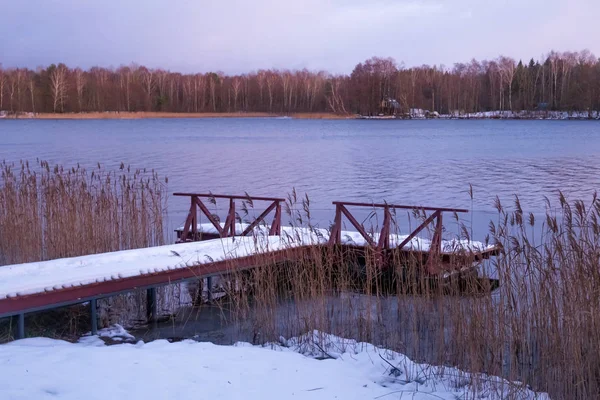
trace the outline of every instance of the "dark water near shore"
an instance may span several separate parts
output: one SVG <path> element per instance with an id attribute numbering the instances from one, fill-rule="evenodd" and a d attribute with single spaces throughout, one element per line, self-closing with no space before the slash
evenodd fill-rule
<path id="1" fill-rule="evenodd" d="M 490 218 L 494 218 L 493 201 L 497 194 L 505 205 L 512 203 L 513 195 L 518 194 L 526 211 L 544 212 L 543 195 L 556 200 L 558 190 L 562 190 L 571 198 L 589 199 L 600 186 L 600 123 L 588 121 L 500 121 L 492 120 L 462 121 L 343 121 L 276 119 L 150 119 L 146 120 L 88 120 L 76 121 L 8 120 L 0 121 L 0 158 L 13 161 L 42 159 L 58 163 L 94 166 L 99 162 L 110 168 L 124 162 L 136 167 L 154 169 L 169 177 L 169 192 L 188 191 L 276 196 L 285 197 L 294 187 L 300 193 L 309 193 L 314 218 L 324 225 L 333 219 L 332 200 L 388 202 L 400 204 L 461 207 L 473 210 L 472 216 L 465 216 L 465 222 L 473 227 L 475 236 L 480 239 L 485 235 Z M 184 199 L 169 198 L 169 212 L 172 226 L 181 223 L 186 213 L 187 203 Z M 468 184 L 473 184 L 475 198 L 471 203 Z"/>

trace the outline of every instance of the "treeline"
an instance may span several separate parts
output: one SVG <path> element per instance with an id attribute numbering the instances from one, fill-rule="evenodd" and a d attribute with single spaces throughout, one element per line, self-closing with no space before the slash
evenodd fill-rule
<path id="1" fill-rule="evenodd" d="M 0 110 L 12 112 L 80 112 L 133 111 L 200 112 L 270 112 L 275 113 L 320 112 L 372 114 L 380 112 L 383 99 L 395 99 L 396 112 L 405 113 L 414 107 L 443 113 L 506 110 L 516 111 L 541 109 L 568 111 L 600 110 L 600 60 L 587 50 L 580 52 L 552 52 L 542 59 L 525 62 L 502 56 L 494 60 L 454 64 L 452 68 L 425 65 L 406 69 L 390 58 L 372 58 L 356 66 L 350 75 L 334 75 L 324 72 L 277 70 L 266 70 L 238 75 L 226 75 L 219 72 L 184 74 L 134 65 L 111 69 L 96 67 L 86 71 L 60 64 L 34 70 L 22 68 L 4 69 L 0 66 Z"/>

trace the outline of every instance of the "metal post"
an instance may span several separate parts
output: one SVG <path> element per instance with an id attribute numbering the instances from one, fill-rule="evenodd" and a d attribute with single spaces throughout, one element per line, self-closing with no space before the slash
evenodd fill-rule
<path id="1" fill-rule="evenodd" d="M 157 320 L 157 303 L 156 288 L 149 288 L 151 289 L 147 289 L 147 316 L 148 322 L 155 321 Z"/>
<path id="2" fill-rule="evenodd" d="M 206 278 L 207 284 L 207 301 L 210 302 L 212 301 L 212 277 L 208 277 Z"/>
<path id="3" fill-rule="evenodd" d="M 17 339 L 24 339 L 25 337 L 25 315 L 26 314 L 22 313 L 18 315 L 18 324 L 17 335 Z"/>
<path id="4" fill-rule="evenodd" d="M 97 306 L 97 302 L 96 299 L 92 299 L 90 302 L 90 307 L 91 327 L 91 334 L 96 336 L 98 329 Z"/>

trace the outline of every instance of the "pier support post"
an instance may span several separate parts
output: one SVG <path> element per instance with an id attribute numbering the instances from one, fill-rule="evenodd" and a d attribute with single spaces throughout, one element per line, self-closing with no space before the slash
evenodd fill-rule
<path id="1" fill-rule="evenodd" d="M 212 277 L 208 277 L 206 278 L 207 284 L 207 300 L 209 303 L 212 302 L 212 297 L 213 299 L 212 292 Z"/>
<path id="2" fill-rule="evenodd" d="M 147 316 L 148 322 L 156 322 L 157 318 L 157 303 L 156 288 L 149 288 L 151 289 L 147 289 Z"/>
<path id="3" fill-rule="evenodd" d="M 90 299 L 90 307 L 91 327 L 91 334 L 96 336 L 98 329 L 97 306 L 97 301 L 96 299 L 92 299 L 91 301 Z"/>
<path id="4" fill-rule="evenodd" d="M 25 337 L 25 315 L 26 314 L 22 313 L 18 315 L 17 332 L 17 339 L 24 339 Z"/>

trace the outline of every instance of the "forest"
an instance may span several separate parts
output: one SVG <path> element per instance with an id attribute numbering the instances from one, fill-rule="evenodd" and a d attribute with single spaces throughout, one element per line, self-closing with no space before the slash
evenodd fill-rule
<path id="1" fill-rule="evenodd" d="M 391 58 L 374 57 L 358 64 L 349 75 L 305 70 L 262 70 L 236 75 L 229 75 L 219 72 L 184 74 L 161 69 L 151 69 L 136 64 L 115 68 L 94 67 L 88 70 L 70 67 L 61 63 L 35 69 L 0 67 L 0 109 L 9 113 L 67 113 L 116 111 L 120 112 L 155 111 L 188 113 L 217 112 L 263 112 L 280 114 L 326 112 L 330 113 L 371 115 L 379 113 L 383 99 L 394 99 L 398 112 L 406 113 L 413 108 L 425 109 L 445 114 L 503 110 L 539 110 L 584 111 L 600 109 L 600 60 L 587 50 L 579 52 L 551 52 L 539 60 L 519 61 L 503 56 L 490 60 L 457 63 L 450 67 L 441 65 L 412 67 L 408 68 Z"/>

